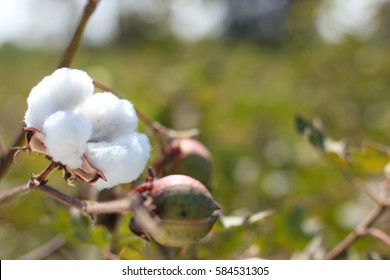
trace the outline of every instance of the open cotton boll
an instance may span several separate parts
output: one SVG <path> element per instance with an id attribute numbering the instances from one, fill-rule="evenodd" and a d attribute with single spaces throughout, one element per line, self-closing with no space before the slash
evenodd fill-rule
<path id="1" fill-rule="evenodd" d="M 62 163 L 72 169 L 78 168 L 82 165 L 82 160 L 81 158 L 85 151 L 86 144 L 92 133 L 91 125 L 88 120 L 83 117 L 68 111 L 58 111 L 47 118 L 44 123 L 43 127 L 43 131 L 45 135 L 44 143 L 47 149 L 48 153 L 54 161 Z"/>
<path id="2" fill-rule="evenodd" d="M 147 137 L 143 134 L 134 132 L 123 136 L 110 143 L 108 142 L 87 143 L 86 154 L 91 163 L 105 175 L 107 181 L 100 179 L 94 184 L 100 189 L 109 188 L 119 184 L 131 182 L 138 178 L 144 169 L 150 154 L 150 145 Z"/>
<path id="3" fill-rule="evenodd" d="M 92 122 L 92 141 L 111 141 L 128 133 L 134 132 L 137 128 L 138 120 L 134 107 L 128 100 L 121 99 L 109 92 L 102 93 L 97 93 L 88 99 L 75 110 L 76 112 L 85 116 Z"/>
<path id="4" fill-rule="evenodd" d="M 28 105 L 28 109 L 25 115 L 25 122 L 28 127 L 34 127 L 41 130 L 44 120 L 53 113 L 60 110 L 73 110 L 78 105 L 85 101 L 88 97 L 92 96 L 94 89 L 92 79 L 83 71 L 75 69 L 63 68 L 57 70 L 52 74 L 46 77 L 32 89 L 27 100 Z"/>

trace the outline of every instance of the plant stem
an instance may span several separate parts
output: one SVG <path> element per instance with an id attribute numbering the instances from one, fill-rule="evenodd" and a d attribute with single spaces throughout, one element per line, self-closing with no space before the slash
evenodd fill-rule
<path id="1" fill-rule="evenodd" d="M 6 150 L 6 146 L 5 145 L 2 137 L 1 136 L 0 134 L 0 155 L 4 154 Z"/>
<path id="2" fill-rule="evenodd" d="M 31 176 L 29 184 L 31 188 L 37 187 L 41 185 L 42 185 L 42 183 L 53 170 L 59 166 L 59 163 L 55 162 L 51 162 L 50 165 L 37 176 Z"/>
<path id="3" fill-rule="evenodd" d="M 61 202 L 69 206 L 71 206 L 79 209 L 83 209 L 85 203 L 81 200 L 67 195 L 45 184 L 44 185 L 44 180 L 43 183 L 40 185 L 33 188 L 34 189 L 42 191 L 48 194 L 56 199 Z"/>
<path id="4" fill-rule="evenodd" d="M 20 257 L 19 256 L 19 260 L 40 260 L 45 258 L 49 256 L 62 247 L 66 242 L 65 238 L 61 236 L 56 236 L 43 245 L 24 255 Z"/>
<path id="5" fill-rule="evenodd" d="M 138 116 L 142 121 L 144 123 L 148 126 L 152 128 L 153 130 L 163 134 L 169 137 L 170 138 L 190 138 L 195 136 L 199 133 L 197 129 L 190 129 L 181 131 L 177 131 L 166 127 L 161 124 L 161 123 L 154 121 L 151 120 L 139 110 L 135 108 L 136 111 Z"/>
<path id="6" fill-rule="evenodd" d="M 354 186 L 358 188 L 365 193 L 368 197 L 372 199 L 375 203 L 380 204 L 380 200 L 375 193 L 372 192 L 366 184 L 358 179 L 353 178 L 348 172 L 342 172 L 347 181 L 348 181 Z"/>
<path id="7" fill-rule="evenodd" d="M 73 58 L 78 47 L 83 33 L 85 29 L 87 23 L 90 17 L 96 8 L 97 5 L 99 1 L 97 0 L 88 0 L 88 2 L 85 7 L 84 10 L 82 17 L 68 46 L 61 60 L 58 65 L 58 68 L 64 67 L 68 67 L 70 65 Z"/>
<path id="8" fill-rule="evenodd" d="M 352 232 L 324 257 L 326 260 L 330 260 L 335 259 L 341 255 L 350 245 L 360 238 L 367 235 L 369 233 L 369 229 L 388 208 L 382 204 L 378 204 L 376 208 L 355 228 Z"/>
<path id="9" fill-rule="evenodd" d="M 0 195 L 0 204 L 4 203 L 9 200 L 18 195 L 30 189 L 30 188 L 29 184 L 22 184 L 22 185 L 15 187 L 1 194 Z"/>
<path id="10" fill-rule="evenodd" d="M 134 198 L 130 196 L 111 201 L 102 202 L 90 201 L 84 201 L 84 205 L 83 206 L 82 211 L 88 214 L 94 214 L 121 213 L 130 213 L 135 204 Z"/>
<path id="11" fill-rule="evenodd" d="M 370 235 L 375 237 L 380 240 L 384 243 L 389 247 L 390 247 L 390 236 L 385 233 L 382 231 L 376 228 L 369 228 L 367 231 L 367 235 Z"/>
<path id="12" fill-rule="evenodd" d="M 0 180 L 4 176 L 12 164 L 13 162 L 14 157 L 17 151 L 17 149 L 13 149 L 12 147 L 18 147 L 22 145 L 24 138 L 24 132 L 21 128 L 19 132 L 19 133 L 15 139 L 11 147 L 5 153 L 2 157 L 0 163 Z"/>

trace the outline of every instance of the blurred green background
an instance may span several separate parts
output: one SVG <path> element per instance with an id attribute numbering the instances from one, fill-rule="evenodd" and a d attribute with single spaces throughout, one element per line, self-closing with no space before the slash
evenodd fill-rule
<path id="1" fill-rule="evenodd" d="M 230 10 L 230 20 L 219 37 L 205 38 L 192 42 L 183 42 L 160 26 L 167 26 L 165 16 L 158 22 L 145 21 L 141 14 L 131 14 L 123 18 L 121 31 L 114 40 L 99 46 L 83 43 L 71 66 L 85 70 L 96 80 L 106 83 L 121 92 L 149 117 L 175 129 L 199 128 L 200 134 L 196 137 L 208 147 L 213 157 L 214 168 L 212 188 L 214 197 L 223 207 L 223 212 L 228 215 L 244 215 L 274 208 L 275 213 L 261 222 L 245 227 L 223 231 L 215 230 L 210 239 L 199 245 L 198 259 L 229 259 L 255 257 L 273 259 L 306 258 L 303 252 L 315 237 L 323 240 L 317 252 L 328 251 L 347 235 L 355 225 L 365 217 L 375 205 L 344 179 L 340 171 L 324 161 L 294 129 L 294 116 L 298 113 L 310 118 L 321 117 L 328 135 L 358 146 L 365 138 L 386 145 L 390 139 L 390 70 L 389 1 L 381 1 L 372 19 L 376 25 L 367 37 L 346 31 L 337 41 L 331 42 L 322 36 L 318 27 L 319 10 L 327 7 L 329 1 L 307 1 L 275 1 L 282 3 L 280 13 L 257 22 L 261 30 L 252 30 L 255 21 L 241 21 Z M 124 217 L 119 233 L 114 237 L 101 227 L 90 229 L 87 221 L 43 193 L 29 192 L 0 207 L 0 259 L 15 259 L 46 243 L 55 236 L 63 236 L 66 240 L 63 246 L 48 258 L 71 259 L 106 258 L 101 250 L 114 238 L 127 249 L 122 256 L 130 258 L 145 258 L 143 241 L 133 236 L 126 227 L 128 217 Z M 27 107 L 26 99 L 31 88 L 54 70 L 66 45 L 55 48 L 29 48 L 9 43 L 0 46 L 0 135 L 5 147 L 9 147 L 17 134 Z M 38 173 L 48 164 L 41 155 L 20 153 L 0 186 L 1 192 L 27 181 L 31 173 Z M 346 258 L 370 258 L 374 255 L 390 256 L 389 248 L 373 238 L 365 238 L 352 246 Z M 73 195 L 88 187 L 78 184 L 74 187 L 66 186 L 58 171 L 49 176 L 50 184 L 67 193 Z M 251 4 L 265 1 L 242 1 Z M 273 30 L 275 18 L 279 26 Z"/>

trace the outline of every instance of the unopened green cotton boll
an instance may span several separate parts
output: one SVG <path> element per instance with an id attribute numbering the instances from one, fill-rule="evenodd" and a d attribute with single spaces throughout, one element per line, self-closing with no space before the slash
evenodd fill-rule
<path id="1" fill-rule="evenodd" d="M 136 217 L 131 220 L 130 225 L 130 229 L 138 235 L 143 236 L 144 234 L 163 246 L 176 247 L 185 247 L 197 243 L 208 234 L 219 216 L 219 206 L 205 186 L 197 180 L 189 176 L 176 174 L 177 175 L 171 175 L 155 180 L 152 184 L 149 195 L 152 202 L 151 216 L 156 218 L 158 222 L 158 229 L 151 232 L 147 232 L 143 233 L 142 225 L 142 221 L 138 221 Z"/>

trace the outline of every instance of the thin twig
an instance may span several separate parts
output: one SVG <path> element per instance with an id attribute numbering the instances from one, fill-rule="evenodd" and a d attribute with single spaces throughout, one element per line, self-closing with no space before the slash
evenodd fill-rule
<path id="1" fill-rule="evenodd" d="M 383 242 L 389 247 L 390 247 L 390 236 L 385 233 L 382 231 L 376 228 L 370 228 L 368 229 L 367 230 L 367 234 L 375 237 Z"/>
<path id="2" fill-rule="evenodd" d="M 83 33 L 85 29 L 87 23 L 90 17 L 96 8 L 97 5 L 99 1 L 97 0 L 89 0 L 84 9 L 84 11 L 82 17 L 68 46 L 61 60 L 58 65 L 58 68 L 64 67 L 68 67 L 73 59 L 73 58 L 78 47 Z"/>
<path id="3" fill-rule="evenodd" d="M 127 213 L 131 212 L 134 207 L 135 203 L 134 197 L 130 196 L 129 197 L 121 198 L 116 200 L 103 202 L 89 201 L 83 201 L 84 204 L 82 209 L 81 209 L 84 213 L 89 214 L 95 214 L 122 213 Z"/>
<path id="4" fill-rule="evenodd" d="M 154 121 L 151 120 L 139 110 L 135 108 L 136 111 L 138 116 L 144 124 L 145 124 L 150 127 L 154 130 L 159 132 L 169 137 L 170 138 L 190 138 L 195 136 L 199 133 L 197 129 L 191 129 L 179 131 L 174 130 L 162 125 L 161 123 Z"/>
<path id="5" fill-rule="evenodd" d="M 15 154 L 17 153 L 17 149 L 13 149 L 13 147 L 17 147 L 22 146 L 22 145 L 24 138 L 24 132 L 21 128 L 19 132 L 19 133 L 12 144 L 10 149 L 7 150 L 1 160 L 0 165 L 0 179 L 3 178 L 6 173 L 12 164 L 14 159 Z"/>
<path id="6" fill-rule="evenodd" d="M 5 153 L 6 149 L 6 147 L 4 143 L 3 139 L 0 134 L 0 156 L 1 154 L 0 158 L 2 158 L 4 153 Z"/>
<path id="7" fill-rule="evenodd" d="M 19 257 L 20 260 L 40 260 L 46 258 L 62 247 L 66 242 L 65 238 L 61 236 L 55 236 L 55 237 L 48 241 L 48 242 L 28 253 Z"/>
<path id="8" fill-rule="evenodd" d="M 23 184 L 19 186 L 18 186 L 7 191 L 1 194 L 0 195 L 0 204 L 4 203 L 9 200 L 22 193 L 30 189 L 29 184 Z"/>
<path id="9" fill-rule="evenodd" d="M 158 233 L 160 229 L 159 220 L 152 216 L 145 208 L 143 204 L 143 200 L 141 194 L 137 191 L 130 191 L 126 197 L 110 201 L 102 202 L 83 200 L 69 196 L 47 185 L 45 179 L 38 184 L 37 181 L 20 186 L 0 196 L 0 202 L 4 201 L 15 196 L 15 195 L 27 190 L 37 190 L 45 192 L 59 201 L 64 204 L 79 209 L 84 214 L 89 215 L 92 220 L 95 214 L 120 213 L 128 213 L 132 212 L 134 217 L 136 217 L 138 225 L 146 232 L 153 235 Z M 32 178 L 36 180 L 36 176 Z"/>
<path id="10" fill-rule="evenodd" d="M 84 11 L 81 19 L 72 38 L 67 47 L 57 67 L 58 68 L 69 67 L 74 57 L 76 51 L 79 45 L 81 37 L 84 31 L 86 25 L 90 17 L 94 11 L 99 1 L 97 0 L 89 0 L 84 9 Z M 11 146 L 1 159 L 0 164 L 0 179 L 3 178 L 6 173 L 12 164 L 15 155 L 17 151 L 14 147 L 18 147 L 22 145 L 24 138 L 24 132 L 22 128 L 25 125 L 21 125 L 21 128 L 15 140 Z"/>
<path id="11" fill-rule="evenodd" d="M 353 177 L 345 171 L 346 172 L 342 172 L 345 178 L 353 185 L 358 188 L 362 191 L 370 198 L 375 202 L 378 204 L 380 204 L 380 200 L 375 193 L 373 193 L 365 183 Z"/>
<path id="12" fill-rule="evenodd" d="M 333 249 L 325 256 L 325 259 L 330 260 L 335 259 L 341 255 L 350 245 L 363 236 L 367 235 L 367 231 L 378 219 L 384 212 L 387 208 L 385 205 L 379 204 L 352 232 Z"/>
<path id="13" fill-rule="evenodd" d="M 199 133 L 197 129 L 190 129 L 181 131 L 177 131 L 169 128 L 165 126 L 158 122 L 154 121 L 149 118 L 138 109 L 134 107 L 137 114 L 141 121 L 147 126 L 153 129 L 153 130 L 165 135 L 171 138 L 190 138 L 195 136 Z M 116 95 L 119 96 L 124 97 L 122 96 L 124 95 L 103 83 L 95 80 L 93 82 L 96 87 L 102 90 L 111 92 Z"/>
<path id="14" fill-rule="evenodd" d="M 56 162 L 51 162 L 49 166 L 38 175 L 36 176 L 31 176 L 29 184 L 32 188 L 42 185 L 42 182 L 45 181 L 45 180 L 52 171 L 59 166 L 60 166 L 60 164 Z"/>
<path id="15" fill-rule="evenodd" d="M 130 192 L 126 197 L 110 201 L 101 202 L 85 200 L 81 200 L 63 193 L 60 191 L 48 185 L 46 185 L 46 181 L 41 181 L 41 184 L 37 185 L 36 183 L 30 184 L 30 188 L 45 192 L 54 198 L 66 205 L 74 207 L 80 210 L 85 214 L 92 215 L 96 214 L 119 213 L 128 213 L 133 211 L 142 204 L 141 201 L 140 194 L 134 191 Z"/>
<path id="16" fill-rule="evenodd" d="M 61 202 L 69 206 L 75 207 L 79 209 L 83 209 L 85 203 L 81 200 L 67 195 L 47 185 L 43 183 L 43 184 L 40 185 L 33 188 L 34 189 L 42 191 L 48 194 L 56 199 Z"/>
<path id="17" fill-rule="evenodd" d="M 67 205 L 73 206 L 92 218 L 93 218 L 95 214 L 112 213 L 127 213 L 132 212 L 135 217 L 137 217 L 137 221 L 142 229 L 149 233 L 156 233 L 159 229 L 158 221 L 150 215 L 150 213 L 144 208 L 141 196 L 137 191 L 130 191 L 126 197 L 111 201 L 101 202 L 82 200 L 69 196 L 47 185 L 43 184 L 35 188 L 35 189 L 43 191 L 47 193 L 61 202 Z"/>

